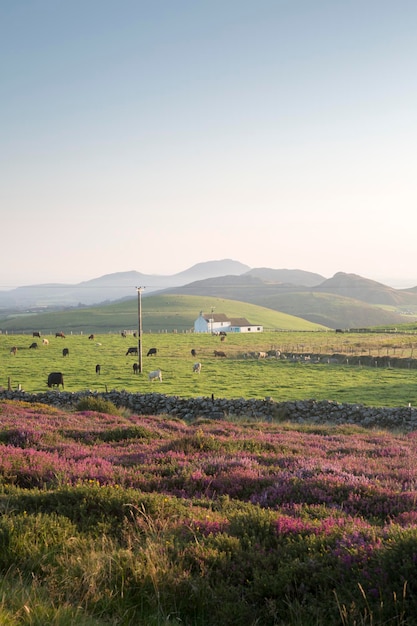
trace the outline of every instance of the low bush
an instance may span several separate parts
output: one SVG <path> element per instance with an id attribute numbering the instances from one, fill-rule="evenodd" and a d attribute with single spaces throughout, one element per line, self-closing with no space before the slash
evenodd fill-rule
<path id="1" fill-rule="evenodd" d="M 77 411 L 92 411 L 106 414 L 115 415 L 122 415 L 123 411 L 119 408 L 112 402 L 103 398 L 97 397 L 84 397 L 77 403 L 76 408 Z"/>

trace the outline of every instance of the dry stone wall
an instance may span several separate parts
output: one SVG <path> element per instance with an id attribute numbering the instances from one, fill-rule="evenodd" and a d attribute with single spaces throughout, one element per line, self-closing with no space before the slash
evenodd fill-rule
<path id="1" fill-rule="evenodd" d="M 168 396 L 158 393 L 132 393 L 124 391 L 111 391 L 104 393 L 88 391 L 75 393 L 55 390 L 42 393 L 32 394 L 21 391 L 0 391 L 0 399 L 13 399 L 32 403 L 39 402 L 67 409 L 74 409 L 80 400 L 89 397 L 100 398 L 111 401 L 118 407 L 125 407 L 138 415 L 170 415 L 186 420 L 194 420 L 198 418 L 217 419 L 228 419 L 236 416 L 268 421 L 290 421 L 299 423 L 332 424 L 352 424 L 375 428 L 397 429 L 403 431 L 417 430 L 417 408 L 409 406 L 403 407 L 369 407 L 359 404 L 348 404 L 331 401 L 313 399 L 298 401 L 275 402 L 268 398 L 263 400 L 238 398 L 234 399 L 224 399 L 211 397 L 183 398 L 175 396 Z"/>

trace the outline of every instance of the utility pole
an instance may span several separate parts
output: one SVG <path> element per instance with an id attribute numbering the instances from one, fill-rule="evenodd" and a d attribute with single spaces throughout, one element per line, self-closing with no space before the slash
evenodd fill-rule
<path id="1" fill-rule="evenodd" d="M 138 359 L 139 373 L 141 374 L 143 370 L 142 363 L 142 310 L 141 295 L 144 288 L 142 287 L 137 287 L 138 299 Z"/>

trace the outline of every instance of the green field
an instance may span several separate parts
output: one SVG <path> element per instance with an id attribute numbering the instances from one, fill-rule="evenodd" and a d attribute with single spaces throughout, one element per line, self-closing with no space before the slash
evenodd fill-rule
<path id="1" fill-rule="evenodd" d="M 357 366 L 346 364 L 292 362 L 274 359 L 258 359 L 247 357 L 248 353 L 276 349 L 284 352 L 334 354 L 345 354 L 347 358 L 356 355 L 394 356 L 406 359 L 414 355 L 414 335 L 366 334 L 360 335 L 329 332 L 276 332 L 253 334 L 232 334 L 223 343 L 218 336 L 190 333 L 146 333 L 142 335 L 143 373 L 135 375 L 132 366 L 139 358 L 134 355 L 126 356 L 127 348 L 137 346 L 137 339 L 130 334 L 126 339 L 115 333 L 98 334 L 92 341 L 84 334 L 70 334 L 64 339 L 49 335 L 49 345 L 44 346 L 40 340 L 28 335 L 0 335 L 0 385 L 4 388 L 18 389 L 19 384 L 24 391 L 38 393 L 47 390 L 46 382 L 49 371 L 63 371 L 66 391 L 92 390 L 97 391 L 123 390 L 146 393 L 150 391 L 182 397 L 214 396 L 228 398 L 261 398 L 270 397 L 275 401 L 285 401 L 297 399 L 322 399 L 376 406 L 399 406 L 417 403 L 417 370 L 415 365 L 401 368 Z M 162 369 L 163 381 L 150 383 L 148 379 L 148 371 Z M 197 360 L 203 364 L 201 374 L 192 374 L 192 365 Z M 146 357 L 147 350 L 154 346 L 159 351 L 155 357 Z M 214 358 L 214 350 L 224 350 L 227 358 Z M 101 376 L 95 373 L 96 363 L 101 365 Z M 35 340 L 39 346 L 36 350 L 28 347 Z M 15 356 L 10 353 L 11 346 L 19 348 Z M 69 348 L 69 356 L 63 357 L 63 348 Z M 197 358 L 191 357 L 191 348 L 197 351 Z"/>
<path id="2" fill-rule="evenodd" d="M 231 317 L 243 317 L 249 320 L 251 324 L 263 326 L 265 330 L 274 329 L 300 331 L 323 330 L 324 326 L 312 323 L 303 319 L 244 302 L 211 297 L 172 295 L 142 297 L 142 307 L 143 331 L 148 332 L 184 332 L 192 330 L 201 310 L 208 312 L 214 307 L 217 313 L 223 313 Z M 87 308 L 73 308 L 63 311 L 53 312 L 16 314 L 0 317 L 0 331 L 11 333 L 17 332 L 28 333 L 35 329 L 46 333 L 54 333 L 58 330 L 89 333 L 115 332 L 125 329 L 138 329 L 138 303 L 136 298 L 122 302 Z"/>

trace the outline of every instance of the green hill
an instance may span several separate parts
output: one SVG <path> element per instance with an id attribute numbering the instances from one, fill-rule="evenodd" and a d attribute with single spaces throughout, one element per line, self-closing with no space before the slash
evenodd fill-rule
<path id="1" fill-rule="evenodd" d="M 304 287 L 288 283 L 280 284 L 266 282 L 257 276 L 251 275 L 218 277 L 199 281 L 174 289 L 166 290 L 165 293 L 194 295 L 203 294 L 213 297 L 222 297 L 227 296 L 239 301 L 243 300 L 264 307 L 292 315 L 333 328 L 347 328 L 368 327 L 387 324 L 398 325 L 407 321 L 401 310 L 411 310 L 415 319 L 417 311 L 417 299 L 415 294 L 407 294 L 357 276 L 339 273 L 334 279 L 326 281 L 318 287 Z"/>
<path id="2" fill-rule="evenodd" d="M 163 295 L 142 297 L 142 326 L 144 332 L 155 332 L 172 331 L 185 332 L 193 329 L 194 323 L 201 310 L 208 313 L 214 306 L 217 313 L 224 313 L 231 317 L 244 317 L 252 324 L 260 325 L 266 329 L 296 330 L 300 331 L 315 330 L 324 330 L 325 326 L 300 318 L 249 303 L 210 296 L 195 296 L 167 294 Z M 15 314 L 0 319 L 0 331 L 5 332 L 31 333 L 34 329 L 46 334 L 58 331 L 93 333 L 114 332 L 125 329 L 134 330 L 138 328 L 138 302 L 135 298 L 124 301 L 101 306 L 85 308 L 74 308 L 63 311 L 32 314 Z"/>

